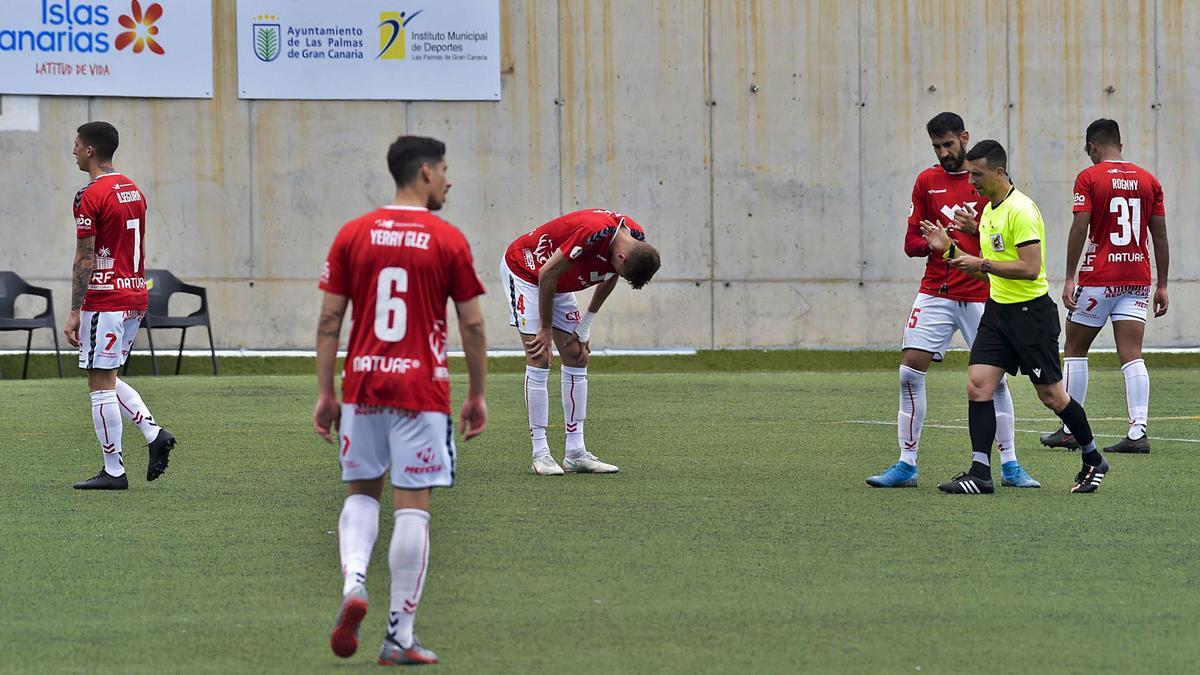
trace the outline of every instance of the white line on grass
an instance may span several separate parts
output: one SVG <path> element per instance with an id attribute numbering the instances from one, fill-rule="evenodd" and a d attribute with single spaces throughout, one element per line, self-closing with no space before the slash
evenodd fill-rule
<path id="1" fill-rule="evenodd" d="M 896 426 L 896 421 L 860 420 L 846 420 L 842 423 L 853 424 L 887 426 Z M 965 425 L 949 425 L 925 423 L 923 427 L 928 428 L 958 430 L 966 430 L 970 428 Z M 1200 444 L 1200 439 L 1172 438 L 1153 436 L 1149 438 L 1154 441 L 1162 441 L 1196 443 Z M 1093 434 L 1098 438 L 1112 438 L 1116 439 L 1123 438 L 1125 435 L 1099 434 Z M 1019 429 L 1015 430 L 1021 433 L 1040 434 L 1045 432 L 1037 430 Z"/>

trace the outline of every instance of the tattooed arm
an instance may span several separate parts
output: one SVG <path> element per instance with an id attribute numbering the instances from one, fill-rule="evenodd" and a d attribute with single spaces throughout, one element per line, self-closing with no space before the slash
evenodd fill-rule
<path id="1" fill-rule="evenodd" d="M 326 292 L 321 307 L 316 337 L 318 389 L 318 395 L 313 420 L 315 432 L 330 443 L 334 442 L 333 432 L 340 416 L 340 409 L 334 385 L 334 374 L 337 356 L 337 352 L 343 320 L 349 300 L 346 296 Z"/>
<path id="2" fill-rule="evenodd" d="M 72 268 L 72 279 L 71 312 L 65 327 L 64 332 L 69 343 L 77 348 L 79 344 L 78 330 L 80 322 L 80 311 L 94 267 L 95 236 L 77 239 L 76 254 Z"/>

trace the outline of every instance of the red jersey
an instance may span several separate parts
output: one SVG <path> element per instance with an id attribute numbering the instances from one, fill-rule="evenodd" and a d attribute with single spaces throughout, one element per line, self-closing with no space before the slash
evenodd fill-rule
<path id="1" fill-rule="evenodd" d="M 1073 212 L 1090 212 L 1088 240 L 1078 278 L 1079 286 L 1150 285 L 1151 277 L 1147 241 L 1148 223 L 1151 216 L 1165 216 L 1163 191 L 1160 183 L 1151 173 L 1130 162 L 1107 160 L 1094 165 L 1080 172 L 1075 182 Z"/>
<path id="2" fill-rule="evenodd" d="M 940 255 L 934 254 L 920 233 L 920 224 L 924 219 L 947 227 L 953 224 L 955 210 L 966 210 L 967 203 L 973 206 L 977 214 L 982 213 L 986 200 L 974 190 L 967 172 L 949 173 L 938 164 L 919 173 L 914 185 L 904 246 L 905 253 L 911 257 L 927 257 L 925 272 L 920 285 L 920 293 L 962 301 L 983 302 L 989 298 L 989 287 L 987 283 L 977 280 L 962 272 L 952 269 Z M 979 236 L 951 230 L 950 235 L 961 250 L 970 255 L 980 256 Z"/>
<path id="3" fill-rule="evenodd" d="M 608 279 L 616 273 L 611 263 L 610 256 L 612 244 L 620 228 L 625 227 L 636 240 L 645 241 L 644 231 L 632 218 L 611 211 L 595 209 L 577 211 L 560 216 L 517 238 L 506 250 L 505 259 L 511 272 L 528 283 L 538 285 L 538 272 L 554 252 L 561 250 L 572 263 L 570 269 L 559 277 L 556 292 L 563 293 L 579 291 Z"/>
<path id="4" fill-rule="evenodd" d="M 324 266 L 319 286 L 322 290 L 349 298 L 352 306 L 352 329 L 343 370 L 342 399 L 347 403 L 449 413 L 449 373 L 447 365 L 447 301 L 464 302 L 484 293 L 466 238 L 458 229 L 421 207 L 385 206 L 346 223 L 336 236 Z"/>
<path id="5" fill-rule="evenodd" d="M 80 309 L 87 311 L 135 311 L 147 309 L 148 301 L 144 271 L 144 243 L 146 212 L 146 197 L 130 179 L 118 173 L 100 175 L 78 191 L 74 200 L 73 212 L 75 217 L 77 238 L 95 237 L 95 254 L 93 272 Z"/>

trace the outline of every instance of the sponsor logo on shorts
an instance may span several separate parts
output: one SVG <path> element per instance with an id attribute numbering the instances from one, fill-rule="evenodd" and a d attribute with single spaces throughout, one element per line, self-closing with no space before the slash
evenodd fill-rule
<path id="1" fill-rule="evenodd" d="M 1104 297 L 1108 299 L 1116 298 L 1128 295 L 1149 297 L 1150 291 L 1150 286 L 1144 286 L 1126 285 L 1124 286 L 1107 286 L 1104 290 Z"/>
<path id="2" fill-rule="evenodd" d="M 444 465 L 440 464 L 435 465 L 421 466 L 416 466 L 410 465 L 405 467 L 403 473 L 408 474 L 428 474 L 441 472 Z"/>

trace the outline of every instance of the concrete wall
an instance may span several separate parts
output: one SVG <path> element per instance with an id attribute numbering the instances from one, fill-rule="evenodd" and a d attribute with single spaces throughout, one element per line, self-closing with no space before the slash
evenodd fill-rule
<path id="1" fill-rule="evenodd" d="M 65 314 L 73 244 L 69 202 L 85 178 L 75 170 L 69 150 L 76 125 L 87 119 L 108 119 L 123 131 L 117 166 L 140 182 L 150 201 L 147 263 L 209 287 L 219 344 L 234 347 L 306 347 L 312 344 L 318 299 L 314 281 L 337 226 L 391 197 L 384 156 L 387 144 L 402 132 L 438 136 L 448 143 L 453 190 L 443 215 L 466 231 L 491 294 L 485 303 L 494 345 L 516 346 L 496 280 L 499 254 L 515 235 L 576 206 L 626 211 L 645 224 L 665 263 L 659 277 L 642 292 L 620 288 L 596 324 L 598 346 L 895 346 L 923 267 L 900 250 L 912 181 L 933 159 L 922 124 L 941 109 L 961 112 L 974 139 L 996 138 L 1008 147 L 1017 184 L 1039 203 L 1048 220 L 1050 274 L 1060 280 L 1074 175 L 1085 166 L 1082 131 L 1097 116 L 1115 117 L 1124 127 L 1126 157 L 1153 169 L 1165 186 L 1172 243 L 1172 312 L 1150 325 L 1149 345 L 1200 344 L 1200 298 L 1200 260 L 1192 215 L 1200 209 L 1196 137 L 1186 123 L 1200 112 L 1200 3 L 1183 0 L 858 0 L 611 0 L 501 0 L 503 100 L 498 103 L 241 101 L 236 98 L 234 2 L 215 2 L 215 98 L 208 102 L 46 97 L 38 102 L 38 131 L 0 131 L 0 154 L 7 162 L 0 190 L 0 266 L 54 288 L 60 316 Z"/>

